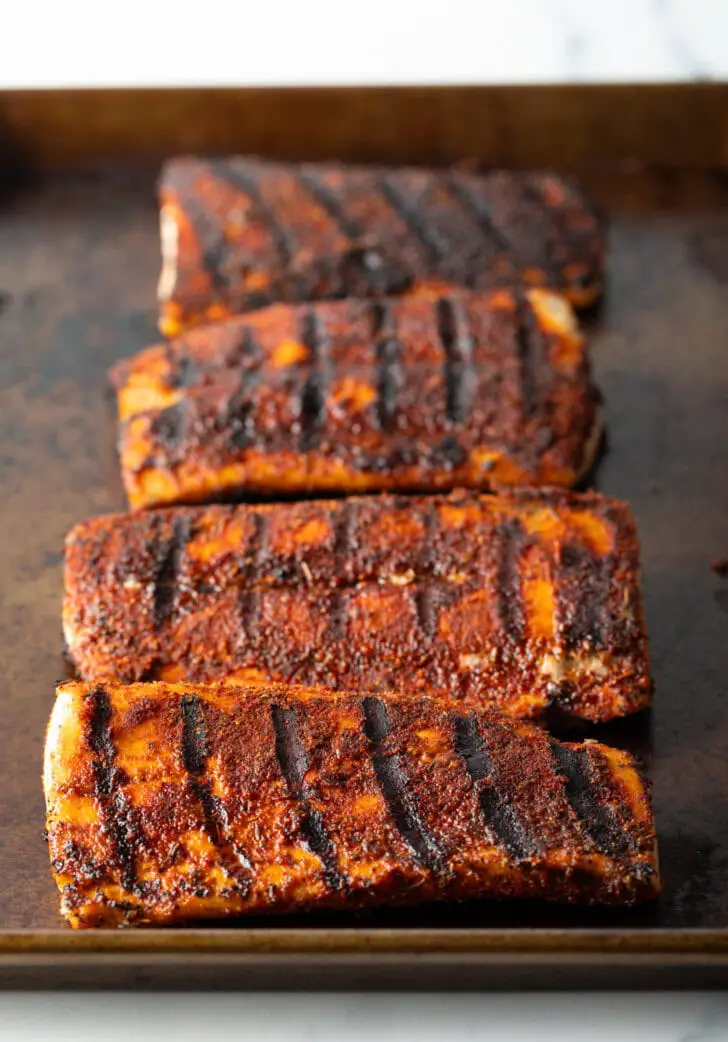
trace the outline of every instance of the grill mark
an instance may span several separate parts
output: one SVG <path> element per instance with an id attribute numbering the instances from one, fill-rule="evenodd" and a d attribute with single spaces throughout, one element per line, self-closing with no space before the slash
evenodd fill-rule
<path id="1" fill-rule="evenodd" d="M 183 724 L 182 737 L 182 756 L 185 769 L 191 774 L 199 774 L 204 771 L 207 759 L 207 736 L 206 725 L 200 701 L 197 695 L 183 695 L 180 701 L 180 710 Z"/>
<path id="2" fill-rule="evenodd" d="M 104 824 L 112 840 L 119 869 L 121 886 L 137 894 L 142 888 L 136 877 L 136 855 L 138 836 L 133 820 L 133 809 L 121 787 L 123 773 L 116 764 L 116 751 L 111 732 L 111 706 L 108 694 L 102 685 L 97 685 L 87 696 L 91 706 L 86 733 L 86 740 L 95 757 L 92 761 L 94 780 L 94 794 L 99 804 Z"/>
<path id="3" fill-rule="evenodd" d="M 376 413 L 379 428 L 386 431 L 391 429 L 396 415 L 397 405 L 397 396 L 401 375 L 401 346 L 396 338 L 396 322 L 390 303 L 383 301 L 374 301 L 369 306 L 370 335 L 375 342 L 375 348 L 378 365 Z"/>
<path id="4" fill-rule="evenodd" d="M 334 558 L 334 576 L 337 581 L 343 578 L 346 572 L 347 561 L 353 551 L 352 531 L 354 520 L 354 511 L 350 500 L 344 500 L 338 510 L 335 526 L 333 554 Z"/>
<path id="5" fill-rule="evenodd" d="M 528 179 L 524 177 L 519 180 L 522 197 L 534 204 L 542 212 L 536 226 L 542 229 L 539 239 L 543 247 L 544 253 L 543 261 L 548 283 L 554 286 L 559 286 L 563 282 L 560 266 L 557 259 L 555 248 L 558 236 L 563 234 L 563 226 L 560 217 L 560 210 L 547 203 L 540 189 Z M 552 223 L 551 229 L 547 226 Z"/>
<path id="6" fill-rule="evenodd" d="M 326 213 L 336 226 L 339 231 L 349 240 L 359 237 L 361 233 L 359 223 L 348 215 L 344 209 L 341 200 L 331 188 L 320 178 L 311 173 L 300 172 L 298 176 L 300 181 L 315 201 Z"/>
<path id="7" fill-rule="evenodd" d="M 260 383 L 260 370 L 257 364 L 253 367 L 244 365 L 245 360 L 251 359 L 259 363 L 261 352 L 250 327 L 245 327 L 238 342 L 226 356 L 225 362 L 233 368 L 240 367 L 240 385 L 230 397 L 221 420 L 221 425 L 230 447 L 240 451 L 245 450 L 254 442 L 256 435 L 251 419 L 254 413 L 255 405 L 254 391 Z"/>
<path id="8" fill-rule="evenodd" d="M 431 570 L 434 560 L 434 550 L 433 545 L 439 529 L 439 515 L 435 504 L 430 501 L 423 507 L 421 518 L 423 527 L 422 543 L 419 558 L 419 567 L 424 574 Z"/>
<path id="9" fill-rule="evenodd" d="M 434 560 L 433 546 L 439 522 L 439 517 L 435 506 L 429 502 L 422 514 L 423 533 L 422 542 L 417 564 L 418 580 L 417 588 L 414 592 L 414 599 L 417 622 L 422 633 L 430 639 L 438 632 L 439 606 L 434 589 L 429 579 Z"/>
<path id="10" fill-rule="evenodd" d="M 448 247 L 430 226 L 425 212 L 417 207 L 424 193 L 417 200 L 411 201 L 404 192 L 389 179 L 384 178 L 379 181 L 378 186 L 380 193 L 399 219 L 403 221 L 414 236 L 418 239 L 422 246 L 428 263 L 437 268 Z"/>
<path id="11" fill-rule="evenodd" d="M 475 715 L 455 717 L 454 748 L 465 764 L 469 776 L 477 792 L 482 814 L 486 824 L 495 837 L 497 843 L 511 857 L 518 861 L 535 856 L 542 848 L 529 834 L 518 816 L 516 809 L 498 789 L 494 776 L 494 765 L 478 727 Z"/>
<path id="12" fill-rule="evenodd" d="M 165 360 L 168 370 L 163 378 L 164 386 L 171 390 L 188 388 L 194 385 L 197 381 L 199 374 L 198 366 L 191 356 L 187 354 L 177 354 L 172 351 L 170 345 L 165 344 Z"/>
<path id="13" fill-rule="evenodd" d="M 486 237 L 492 241 L 498 251 L 504 254 L 510 255 L 512 251 L 510 241 L 504 233 L 495 223 L 486 199 L 482 196 L 473 193 L 465 182 L 453 175 L 446 183 L 451 195 L 455 198 L 468 217 L 474 221 Z M 480 258 L 478 253 L 476 259 Z"/>
<path id="14" fill-rule="evenodd" d="M 522 643 L 524 639 L 526 620 L 521 590 L 520 557 L 525 540 L 525 531 L 520 521 L 515 518 L 509 518 L 502 522 L 494 534 L 497 550 L 496 584 L 498 612 L 504 637 L 511 642 Z"/>
<path id="15" fill-rule="evenodd" d="M 542 359 L 541 355 L 542 341 L 541 331 L 536 316 L 525 292 L 517 291 L 515 295 L 516 303 L 516 345 L 520 368 L 521 397 L 525 419 L 530 417 L 534 412 L 538 403 L 539 383 L 539 375 Z"/>
<path id="16" fill-rule="evenodd" d="M 560 619 L 560 630 L 566 650 L 572 651 L 586 645 L 593 650 L 606 648 L 609 625 L 608 598 L 610 587 L 611 560 L 609 556 L 601 558 L 586 548 L 576 543 L 565 543 L 561 548 L 559 561 L 560 567 L 560 579 L 557 583 L 556 596 Z"/>
<path id="17" fill-rule="evenodd" d="M 253 529 L 248 548 L 248 563 L 244 571 L 245 577 L 240 589 L 240 626 L 251 644 L 258 632 L 260 619 L 260 591 L 257 584 L 263 577 L 268 554 L 269 520 L 267 513 L 255 513 L 253 517 Z"/>
<path id="18" fill-rule="evenodd" d="M 189 786 L 203 813 L 204 827 L 219 856 L 224 869 L 235 882 L 238 893 L 243 897 L 247 896 L 251 886 L 252 865 L 244 853 L 226 834 L 225 812 L 220 801 L 213 793 L 210 781 L 204 777 L 209 753 L 207 730 L 202 703 L 196 694 L 181 696 L 179 704 L 182 721 L 181 755 Z"/>
<path id="19" fill-rule="evenodd" d="M 417 588 L 414 595 L 417 620 L 418 626 L 422 633 L 430 638 L 436 635 L 439 612 L 434 590 L 430 583 L 424 581 Z"/>
<path id="20" fill-rule="evenodd" d="M 335 848 L 326 828 L 321 812 L 312 803 L 313 793 L 310 785 L 306 780 L 308 765 L 306 754 L 299 735 L 295 709 L 273 704 L 270 709 L 275 736 L 276 757 L 287 788 L 300 807 L 301 817 L 300 827 L 301 835 L 309 848 L 321 861 L 327 885 L 333 890 L 342 890 L 345 886 L 345 881 L 340 872 Z"/>
<path id="21" fill-rule="evenodd" d="M 179 574 L 183 556 L 190 538 L 191 525 L 189 517 L 176 515 L 173 520 L 171 536 L 163 546 L 157 558 L 154 581 L 153 608 L 154 628 L 158 629 L 170 620 L 176 608 L 179 583 Z"/>
<path id="22" fill-rule="evenodd" d="M 372 340 L 376 340 L 384 333 L 390 336 L 394 331 L 395 324 L 393 312 L 390 303 L 386 301 L 372 301 L 369 306 L 369 313 L 370 333 Z"/>
<path id="23" fill-rule="evenodd" d="M 345 500 L 339 508 L 335 524 L 333 555 L 333 575 L 335 583 L 345 583 L 348 573 L 348 560 L 353 551 L 352 540 L 352 530 L 354 518 L 352 506 L 349 500 Z M 347 627 L 347 602 L 345 589 L 338 588 L 333 590 L 329 602 L 329 616 L 327 630 L 327 639 L 340 640 L 345 636 Z"/>
<path id="24" fill-rule="evenodd" d="M 174 465 L 180 462 L 181 453 L 189 434 L 191 397 L 185 394 L 178 402 L 152 414 L 149 427 L 150 436 L 157 450 L 161 451 L 163 463 L 169 462 Z M 157 458 L 160 453 L 154 453 Z"/>
<path id="25" fill-rule="evenodd" d="M 377 392 L 377 400 L 376 407 L 378 423 L 382 431 L 390 431 L 396 418 L 397 406 L 397 397 L 400 381 L 399 377 L 400 359 L 400 344 L 395 338 L 381 339 L 376 345 L 376 351 L 378 363 Z"/>
<path id="26" fill-rule="evenodd" d="M 225 355 L 223 365 L 234 368 L 244 363 L 246 359 L 260 360 L 263 354 L 252 328 L 244 325 L 238 338 Z"/>
<path id="27" fill-rule="evenodd" d="M 403 768 L 399 754 L 387 752 L 386 743 L 392 733 L 386 705 L 379 699 L 373 696 L 363 698 L 364 730 L 369 743 L 375 774 L 395 825 L 401 836 L 419 863 L 434 872 L 439 873 L 445 869 L 445 859 L 435 837 L 431 834 L 422 821 L 417 806 L 416 796 L 409 786 L 409 781 Z"/>
<path id="28" fill-rule="evenodd" d="M 314 449 L 319 440 L 321 427 L 323 423 L 326 403 L 326 356 L 328 352 L 327 339 L 324 334 L 320 317 L 315 311 L 307 311 L 303 317 L 301 329 L 301 339 L 309 355 L 310 372 L 303 386 L 300 403 L 301 426 L 300 439 L 300 450 L 305 453 Z"/>
<path id="29" fill-rule="evenodd" d="M 227 288 L 227 281 L 222 270 L 228 246 L 222 224 L 204 206 L 192 187 L 184 195 L 184 210 L 192 226 L 200 247 L 202 267 L 210 278 L 213 288 L 219 290 Z"/>
<path id="30" fill-rule="evenodd" d="M 267 204 L 262 197 L 259 184 L 253 174 L 223 161 L 210 161 L 209 166 L 210 172 L 220 181 L 241 192 L 249 198 L 258 217 L 266 226 L 278 252 L 282 266 L 288 267 L 295 251 L 290 230 L 282 226 L 277 218 L 274 207 Z"/>
<path id="31" fill-rule="evenodd" d="M 465 421 L 469 412 L 472 393 L 472 377 L 471 364 L 472 346 L 470 337 L 462 334 L 463 316 L 460 309 L 449 298 L 440 298 L 436 304 L 436 326 L 445 357 L 444 378 L 446 401 L 446 415 L 449 422 L 455 424 Z"/>
<path id="32" fill-rule="evenodd" d="M 601 795 L 598 779 L 593 778 L 591 769 L 595 754 L 583 749 L 576 749 L 551 740 L 550 745 L 557 772 L 564 778 L 567 801 L 586 833 L 600 852 L 612 857 L 621 857 L 637 852 L 634 837 L 622 827 L 612 806 Z"/>

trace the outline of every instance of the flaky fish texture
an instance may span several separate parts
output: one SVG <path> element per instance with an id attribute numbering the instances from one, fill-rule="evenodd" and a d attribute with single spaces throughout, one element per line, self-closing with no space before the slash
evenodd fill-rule
<path id="1" fill-rule="evenodd" d="M 94 685 L 68 683 L 59 688 L 47 735 L 44 775 L 50 857 L 61 896 L 61 911 L 73 927 L 175 924 L 255 913 L 278 913 L 491 897 L 535 897 L 582 903 L 630 904 L 656 896 L 659 886 L 653 821 L 646 786 L 630 755 L 593 742 L 574 744 L 554 741 L 538 727 L 489 711 L 464 712 L 410 695 L 333 693 L 320 689 L 162 684 Z"/>
<path id="2" fill-rule="evenodd" d="M 218 324 L 199 328 L 116 365 L 110 375 L 118 393 L 121 467 L 131 507 L 211 500 L 237 494 L 289 495 L 382 491 L 445 491 L 459 486 L 487 490 L 513 486 L 573 486 L 589 467 L 599 441 L 600 425 L 584 341 L 568 302 L 548 291 L 503 291 L 326 303 L 276 306 Z"/>
<path id="3" fill-rule="evenodd" d="M 159 284 L 162 332 L 170 337 L 194 323 L 213 321 L 272 303 L 430 291 L 449 284 L 479 289 L 518 284 L 555 289 L 564 293 L 576 307 L 592 303 L 599 295 L 603 281 L 604 231 L 593 207 L 576 182 L 548 172 L 493 171 L 479 174 L 460 169 L 437 170 L 313 164 L 293 165 L 235 156 L 217 159 L 184 157 L 171 160 L 164 166 L 159 185 L 163 266 Z"/>
<path id="4" fill-rule="evenodd" d="M 274 680 L 357 690 L 406 689 L 451 698 L 469 709 L 492 705 L 516 716 L 535 716 L 550 707 L 586 720 L 603 721 L 647 707 L 652 696 L 639 581 L 638 541 L 628 504 L 593 493 L 576 494 L 551 490 L 492 497 L 465 493 L 423 498 L 371 497 L 263 505 L 216 505 L 97 517 L 79 524 L 67 537 L 63 621 L 68 651 L 86 680 Z"/>

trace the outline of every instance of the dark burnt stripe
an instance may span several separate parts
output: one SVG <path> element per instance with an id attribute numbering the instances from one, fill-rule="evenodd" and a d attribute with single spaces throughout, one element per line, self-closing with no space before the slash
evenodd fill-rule
<path id="1" fill-rule="evenodd" d="M 313 173 L 301 171 L 298 176 L 300 181 L 315 201 L 327 214 L 344 236 L 349 239 L 355 239 L 362 233 L 358 222 L 347 214 L 342 201 L 333 189 L 326 184 L 323 178 Z"/>
<path id="2" fill-rule="evenodd" d="M 345 499 L 336 509 L 333 555 L 334 559 L 334 574 L 333 578 L 335 582 L 343 582 L 349 560 L 354 549 L 353 540 L 353 531 L 355 520 L 355 508 L 351 500 Z"/>
<path id="3" fill-rule="evenodd" d="M 525 531 L 520 521 L 516 518 L 509 518 L 501 522 L 494 534 L 496 542 L 497 563 L 496 568 L 496 594 L 498 609 L 503 635 L 507 640 L 520 643 L 524 640 L 526 620 L 521 586 L 520 559 L 525 541 Z"/>
<path id="4" fill-rule="evenodd" d="M 407 226 L 414 236 L 418 239 L 422 246 L 429 264 L 437 267 L 448 248 L 430 225 L 426 213 L 417 205 L 421 200 L 413 200 L 397 185 L 391 179 L 383 178 L 378 183 L 379 191 L 394 212 Z"/>
<path id="5" fill-rule="evenodd" d="M 154 580 L 153 609 L 154 627 L 159 628 L 172 618 L 176 606 L 179 584 L 179 575 L 181 563 L 189 541 L 191 528 L 190 519 L 186 514 L 173 516 L 171 537 L 163 544 L 157 557 Z"/>
<path id="6" fill-rule="evenodd" d="M 191 774 L 199 774 L 204 771 L 207 759 L 207 737 L 205 721 L 200 700 L 196 694 L 182 696 L 180 700 L 180 708 L 183 726 L 182 735 L 182 756 L 185 769 Z"/>
<path id="7" fill-rule="evenodd" d="M 346 590 L 335 590 L 330 593 L 328 604 L 327 640 L 338 641 L 345 637 L 348 626 L 348 600 Z"/>
<path id="8" fill-rule="evenodd" d="M 239 371 L 239 385 L 229 398 L 225 409 L 220 418 L 220 426 L 229 447 L 237 451 L 243 451 L 255 442 L 257 436 L 254 421 L 256 402 L 255 392 L 261 381 L 259 362 L 263 356 L 251 328 L 244 328 L 238 341 L 231 349 L 225 359 L 225 364 Z"/>
<path id="9" fill-rule="evenodd" d="M 503 254 L 511 254 L 512 248 L 509 239 L 502 229 L 495 222 L 488 201 L 486 192 L 478 193 L 472 191 L 466 182 L 453 174 L 446 183 L 451 194 L 457 201 L 470 219 L 474 221 L 485 237 L 491 241 L 499 252 Z"/>
<path id="10" fill-rule="evenodd" d="M 415 793 L 411 789 L 399 755 L 388 752 L 386 746 L 391 730 L 387 708 L 384 702 L 373 696 L 363 698 L 364 730 L 369 742 L 375 773 L 392 818 L 400 834 L 419 862 L 433 872 L 442 872 L 445 866 L 445 859 L 436 840 L 423 823 L 418 811 Z"/>
<path id="11" fill-rule="evenodd" d="M 240 330 L 240 334 L 224 356 L 224 365 L 231 368 L 235 368 L 240 365 L 244 365 L 249 360 L 262 359 L 263 353 L 251 326 L 245 326 Z"/>
<path id="12" fill-rule="evenodd" d="M 103 822 L 112 841 L 119 870 L 121 886 L 135 893 L 141 888 L 136 877 L 136 852 L 138 841 L 138 834 L 134 821 L 133 809 L 121 787 L 122 773 L 116 764 L 116 752 L 111 731 L 111 706 L 108 694 L 102 685 L 96 685 L 86 697 L 91 706 L 88 718 L 86 738 L 94 757 L 92 761 L 95 794 L 100 806 Z"/>
<path id="13" fill-rule="evenodd" d="M 210 782 L 204 777 L 209 753 L 208 748 L 207 730 L 202 702 L 195 693 L 181 696 L 179 704 L 182 722 L 181 754 L 184 767 L 189 776 L 189 785 L 203 812 L 204 827 L 220 858 L 221 863 L 227 873 L 235 882 L 238 895 L 245 897 L 251 888 L 252 865 L 246 856 L 235 843 L 226 836 L 224 822 L 225 814 L 218 799 L 213 792 Z"/>
<path id="14" fill-rule="evenodd" d="M 396 416 L 398 391 L 400 382 L 399 374 L 400 360 L 400 343 L 392 337 L 378 341 L 376 345 L 376 350 L 378 365 L 376 410 L 379 427 L 384 431 L 391 431 Z"/>
<path id="15" fill-rule="evenodd" d="M 149 431 L 153 446 L 152 452 L 156 460 L 160 459 L 163 465 L 170 464 L 175 465 L 179 463 L 185 452 L 185 444 L 190 428 L 190 412 L 191 400 L 189 395 L 183 395 L 179 401 L 157 412 L 152 413 L 149 426 Z"/>
<path id="16" fill-rule="evenodd" d="M 434 544 L 439 531 L 440 523 L 439 513 L 435 504 L 432 500 L 424 499 L 421 511 L 421 519 L 423 531 L 422 540 L 419 556 L 418 567 L 422 574 L 428 574 L 432 569 L 435 561 Z"/>
<path id="17" fill-rule="evenodd" d="M 189 388 L 197 382 L 199 374 L 198 366 L 190 355 L 182 352 L 174 352 L 169 344 L 165 344 L 165 358 L 168 369 L 163 379 L 165 387 L 172 390 Z"/>
<path id="18" fill-rule="evenodd" d="M 270 527 L 269 516 L 267 512 L 261 511 L 253 514 L 253 531 L 250 539 L 248 551 L 249 555 L 249 574 L 254 582 L 265 577 L 265 570 L 268 557 Z"/>
<path id="19" fill-rule="evenodd" d="M 229 447 L 236 452 L 243 452 L 256 442 L 256 432 L 253 420 L 255 409 L 254 391 L 256 386 L 260 381 L 258 372 L 240 374 L 240 385 L 229 398 L 223 416 L 222 423 L 225 439 Z"/>
<path id="20" fill-rule="evenodd" d="M 633 836 L 622 826 L 617 813 L 608 800 L 608 795 L 595 773 L 595 761 L 596 753 L 585 748 L 574 748 L 551 740 L 550 745 L 557 771 L 565 780 L 565 794 L 570 806 L 585 832 L 600 852 L 611 857 L 621 857 L 637 852 L 637 845 Z"/>
<path id="21" fill-rule="evenodd" d="M 326 377 L 328 346 L 320 318 L 316 312 L 312 310 L 304 314 L 301 326 L 301 340 L 308 352 L 310 371 L 303 385 L 300 404 L 301 428 L 299 445 L 302 452 L 308 452 L 315 448 L 320 436 L 320 430 L 324 420 L 326 401 Z"/>
<path id="22" fill-rule="evenodd" d="M 182 207 L 192 226 L 200 247 L 202 266 L 209 277 L 214 288 L 219 290 L 226 287 L 227 281 L 223 273 L 223 267 L 228 248 L 222 223 L 206 207 L 191 185 L 181 198 Z"/>
<path id="23" fill-rule="evenodd" d="M 429 582 L 434 562 L 434 542 L 440 521 L 435 504 L 429 501 L 422 509 L 422 541 L 416 570 L 418 586 L 415 592 L 415 608 L 418 624 L 425 637 L 431 638 L 436 635 L 438 616 L 440 616 L 440 606 L 437 602 L 435 591 Z"/>
<path id="24" fill-rule="evenodd" d="M 259 630 L 261 599 L 260 590 L 257 585 L 265 576 L 266 563 L 268 558 L 269 519 L 267 513 L 261 512 L 253 514 L 253 531 L 249 542 L 247 557 L 243 570 L 244 576 L 240 591 L 240 621 L 241 627 L 248 640 L 253 641 Z"/>
<path id="25" fill-rule="evenodd" d="M 290 794 L 299 803 L 301 814 L 301 834 L 308 847 L 321 861 L 326 882 L 331 889 L 340 890 L 345 884 L 339 868 L 336 852 L 320 811 L 313 805 L 311 788 L 305 778 L 308 767 L 307 757 L 299 735 L 295 709 L 273 704 L 271 708 L 272 723 L 274 728 L 276 757 L 283 777 Z"/>
<path id="26" fill-rule="evenodd" d="M 352 532 L 354 524 L 354 509 L 350 500 L 345 500 L 337 509 L 335 520 L 333 555 L 333 583 L 339 584 L 339 588 L 334 588 L 330 596 L 328 610 L 327 639 L 340 640 L 345 636 L 347 628 L 347 593 L 345 588 L 341 588 L 346 584 L 351 556 L 353 552 Z"/>
<path id="27" fill-rule="evenodd" d="M 556 599 L 559 618 L 559 632 L 565 648 L 571 652 L 586 646 L 590 649 L 599 650 L 606 646 L 609 626 L 609 607 L 608 602 L 612 565 L 611 556 L 600 557 L 593 551 L 578 543 L 566 543 L 561 546 L 556 584 Z"/>
<path id="28" fill-rule="evenodd" d="M 437 634 L 439 613 L 436 598 L 436 592 L 427 580 L 422 580 L 414 593 L 414 598 L 418 628 L 426 637 L 431 638 Z"/>
<path id="29" fill-rule="evenodd" d="M 539 374 L 542 363 L 542 334 L 537 318 L 526 293 L 522 291 L 515 291 L 516 309 L 515 316 L 516 326 L 515 337 L 520 369 L 521 396 L 524 416 L 528 417 L 532 415 L 538 403 L 539 385 Z"/>
<path id="30" fill-rule="evenodd" d="M 382 336 L 382 334 L 390 335 L 394 332 L 395 326 L 392 308 L 390 302 L 378 300 L 370 303 L 369 308 L 370 333 L 372 340 L 376 340 Z"/>
<path id="31" fill-rule="evenodd" d="M 449 298 L 440 298 L 436 303 L 436 326 L 445 357 L 444 378 L 446 397 L 446 416 L 451 423 L 456 424 L 465 421 L 470 409 L 472 386 L 470 366 L 471 362 L 472 347 L 470 337 L 462 333 L 464 323 L 461 311 Z"/>
<path id="32" fill-rule="evenodd" d="M 274 207 L 267 204 L 264 200 L 258 183 L 253 173 L 223 160 L 209 162 L 210 171 L 216 179 L 245 194 L 250 200 L 257 217 L 268 229 L 277 249 L 283 267 L 288 267 L 295 251 L 290 231 L 282 226 L 277 218 Z"/>
<path id="33" fill-rule="evenodd" d="M 436 588 L 431 585 L 430 580 L 435 560 L 434 543 L 439 525 L 439 517 L 436 506 L 431 502 L 423 507 L 421 517 L 423 529 L 422 541 L 416 568 L 417 587 L 414 592 L 415 609 L 418 626 L 425 637 L 432 638 L 438 631 L 439 607 Z"/>
<path id="34" fill-rule="evenodd" d="M 558 286 L 563 283 L 561 267 L 558 261 L 556 252 L 559 238 L 563 237 L 564 229 L 562 218 L 562 211 L 547 202 L 540 188 L 530 180 L 529 176 L 523 176 L 518 180 L 522 196 L 533 204 L 541 211 L 541 215 L 537 222 L 540 232 L 538 239 L 544 251 L 543 261 L 548 283 L 553 286 Z"/>
<path id="35" fill-rule="evenodd" d="M 541 846 L 529 835 L 516 810 L 505 794 L 498 790 L 493 762 L 478 727 L 477 718 L 473 715 L 455 717 L 454 749 L 464 762 L 470 778 L 476 790 L 485 823 L 494 836 L 498 845 L 512 858 L 520 860 L 535 856 L 540 852 Z"/>

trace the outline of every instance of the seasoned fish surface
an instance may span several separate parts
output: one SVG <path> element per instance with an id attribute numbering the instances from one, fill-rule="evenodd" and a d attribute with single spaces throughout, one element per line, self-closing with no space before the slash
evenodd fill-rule
<path id="1" fill-rule="evenodd" d="M 594 742 L 574 744 L 553 741 L 543 730 L 490 711 L 463 713 L 417 697 L 328 693 L 324 690 L 160 684 L 108 685 L 61 685 L 47 734 L 44 775 L 50 857 L 61 896 L 61 910 L 73 927 L 172 924 L 253 913 L 345 908 L 482 897 L 537 897 L 569 902 L 628 904 L 654 897 L 659 888 L 652 816 L 644 784 L 630 756 Z"/>
<path id="2" fill-rule="evenodd" d="M 573 485 L 593 461 L 599 430 L 586 352 L 571 309 L 563 298 L 542 290 L 362 301 L 352 300 L 295 306 L 279 305 L 225 323 L 197 329 L 117 365 L 111 375 L 118 392 L 122 473 L 131 507 L 210 500 L 237 493 L 288 494 L 396 490 L 445 491 L 459 486 L 486 489 L 512 486 Z"/>
<path id="3" fill-rule="evenodd" d="M 604 234 L 591 205 L 576 182 L 546 172 L 522 173 L 499 171 L 477 174 L 459 170 L 398 169 L 314 164 L 289 165 L 238 156 L 215 160 L 187 157 L 170 160 L 164 167 L 160 183 L 162 270 L 159 285 L 162 333 L 173 336 L 190 324 L 218 319 L 273 303 L 417 292 L 448 284 L 480 289 L 521 283 L 562 290 L 577 307 L 593 302 L 599 296 L 603 274 Z"/>
<path id="4" fill-rule="evenodd" d="M 492 704 L 513 715 L 534 716 L 550 706 L 595 722 L 630 713 L 649 705 L 651 689 L 639 584 L 638 543 L 628 504 L 599 495 L 541 491 L 497 497 L 461 493 L 435 498 L 372 497 L 264 505 L 220 505 L 101 517 L 81 523 L 67 537 L 63 618 L 67 647 L 84 680 L 283 681 L 357 690 L 406 689 L 454 699 L 467 708 Z"/>

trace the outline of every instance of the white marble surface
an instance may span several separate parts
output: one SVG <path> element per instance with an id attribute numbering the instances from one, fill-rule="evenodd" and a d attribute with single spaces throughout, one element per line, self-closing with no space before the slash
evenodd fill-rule
<path id="1" fill-rule="evenodd" d="M 454 1042 L 462 1038 L 474 1042 L 650 1042 L 725 1042 L 728 1037 L 728 996 L 706 993 L 623 995 L 616 994 L 546 995 L 320 995 L 128 995 L 123 993 L 86 995 L 0 994 L 0 1042 L 158 1042 L 238 1042 L 399 1042 Z"/>
<path id="2" fill-rule="evenodd" d="M 472 82 L 506 83 L 728 79 L 728 3 L 724 0 L 443 0 L 369 0 L 347 4 L 337 0 L 210 0 L 196 4 L 163 0 L 29 0 L 25 3 L 6 0 L 2 7 L 0 86 L 24 87 L 70 85 L 457 83 Z"/>

